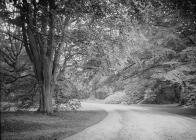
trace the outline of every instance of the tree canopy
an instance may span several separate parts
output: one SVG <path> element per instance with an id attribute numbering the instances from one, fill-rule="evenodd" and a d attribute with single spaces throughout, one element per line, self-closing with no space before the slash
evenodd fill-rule
<path id="1" fill-rule="evenodd" d="M 196 78 L 195 72 L 196 68 L 195 61 L 196 51 L 195 47 L 196 43 L 196 4 L 194 0 L 182 1 L 184 0 L 161 0 L 159 1 L 153 0 L 62 0 L 58 1 L 50 0 L 14 0 L 9 2 L 5 1 L 1 1 L 1 18 L 0 22 L 4 25 L 0 28 L 1 36 L 1 54 L 2 67 L 1 72 L 6 80 L 0 81 L 4 88 L 6 81 L 17 81 L 20 77 L 24 78 L 31 75 L 36 79 L 36 85 L 38 86 L 40 98 L 40 111 L 50 113 L 53 111 L 52 104 L 52 98 L 56 97 L 56 88 L 65 84 L 59 84 L 62 80 L 75 90 L 69 90 L 70 93 L 82 92 L 87 95 L 89 91 L 93 94 L 104 92 L 108 93 L 123 90 L 127 95 L 142 94 L 141 98 L 145 98 L 143 93 L 154 90 L 157 88 L 155 83 L 161 83 L 168 82 L 172 85 L 178 85 L 181 89 L 180 95 L 181 100 L 191 94 L 195 95 L 196 90 L 195 86 Z M 8 74 L 4 69 L 8 69 L 13 72 Z M 28 61 L 29 69 L 26 62 L 22 61 Z"/>

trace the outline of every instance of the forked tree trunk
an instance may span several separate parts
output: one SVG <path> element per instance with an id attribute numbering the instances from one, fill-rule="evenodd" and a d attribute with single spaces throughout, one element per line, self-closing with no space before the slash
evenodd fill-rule
<path id="1" fill-rule="evenodd" d="M 39 111 L 45 113 L 49 114 L 53 112 L 52 102 L 52 98 L 54 89 L 54 85 L 53 84 L 55 83 L 53 71 L 56 71 L 56 66 L 54 65 L 58 64 L 58 60 L 60 59 L 60 50 L 56 52 L 55 53 L 56 44 L 55 37 L 54 39 L 55 33 L 55 20 L 54 16 L 55 16 L 52 11 L 56 8 L 54 0 L 49 0 L 42 4 L 43 7 L 48 7 L 45 9 L 41 8 L 40 10 L 43 10 L 42 13 L 40 22 L 37 23 L 38 18 L 34 14 L 38 12 L 38 10 L 35 2 L 34 9 L 31 7 L 27 1 L 22 1 L 22 6 L 20 9 L 21 18 L 23 22 L 22 23 L 22 28 L 24 44 L 26 50 L 34 66 L 35 75 L 37 76 L 37 80 L 39 81 L 40 89 L 40 106 Z M 35 27 L 39 27 L 40 31 L 36 29 L 35 28 Z M 57 56 L 55 55 L 59 56 L 55 59 L 53 58 Z M 47 13 L 49 14 L 45 14 L 45 12 Z"/>

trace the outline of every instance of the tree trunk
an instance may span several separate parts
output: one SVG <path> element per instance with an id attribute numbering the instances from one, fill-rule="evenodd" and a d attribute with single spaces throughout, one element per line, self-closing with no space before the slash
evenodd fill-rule
<path id="1" fill-rule="evenodd" d="M 43 69 L 43 73 L 42 94 L 43 100 L 42 107 L 43 105 L 43 110 L 39 110 L 42 112 L 49 114 L 53 112 L 52 101 L 52 93 L 51 89 L 52 83 L 51 84 L 52 76 L 52 64 L 48 58 L 46 57 L 44 58 Z"/>
<path id="2" fill-rule="evenodd" d="M 28 2 L 26 1 L 22 1 L 22 7 L 20 7 L 20 12 L 22 21 L 22 27 L 23 37 L 25 48 L 34 66 L 34 71 L 40 86 L 40 106 L 39 111 L 45 113 L 49 114 L 53 112 L 52 101 L 53 89 L 54 85 L 53 87 L 54 82 L 53 81 L 54 77 L 53 72 L 53 65 L 55 53 L 56 43 L 54 36 L 55 36 L 55 20 L 54 16 L 55 16 L 52 11 L 55 10 L 56 6 L 55 5 L 55 1 L 51 0 L 52 1 L 46 1 L 45 3 L 41 3 L 43 7 L 50 7 L 45 9 L 41 8 L 40 10 L 43 10 L 41 15 L 41 19 L 39 23 L 39 27 L 40 31 L 36 28 L 34 27 L 38 27 L 37 20 L 38 19 L 36 15 L 37 12 L 36 3 L 34 3 L 34 8 L 30 6 Z M 46 16 L 45 12 L 48 13 Z M 61 50 L 58 51 L 61 52 Z M 56 63 L 59 61 L 55 62 Z"/>
<path id="3" fill-rule="evenodd" d="M 42 76 L 41 78 L 37 78 L 41 80 L 40 83 L 41 90 L 40 93 L 40 106 L 38 111 L 43 113 L 50 114 L 53 112 L 52 99 L 53 92 L 52 88 L 53 86 L 51 81 L 52 79 L 52 64 L 50 60 L 45 56 L 43 60 L 42 61 L 43 65 L 42 70 Z M 40 63 L 42 62 L 37 62 Z"/>
<path id="4" fill-rule="evenodd" d="M 43 90 L 42 84 L 40 85 L 41 87 L 40 91 L 39 94 L 40 92 L 39 97 L 39 107 L 38 112 L 44 112 L 44 104 L 42 103 L 44 103 Z"/>
<path id="5" fill-rule="evenodd" d="M 180 105 L 184 105 L 185 104 L 185 100 L 186 88 L 186 83 L 183 81 L 181 85 L 180 99 Z"/>

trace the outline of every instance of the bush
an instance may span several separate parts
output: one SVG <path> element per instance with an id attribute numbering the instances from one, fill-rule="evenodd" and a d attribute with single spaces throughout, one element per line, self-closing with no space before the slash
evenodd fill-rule
<path id="1" fill-rule="evenodd" d="M 181 105 L 194 106 L 196 105 L 196 92 L 191 92 L 193 93 L 187 93 L 189 94 L 182 99 L 181 100 Z"/>
<path id="2" fill-rule="evenodd" d="M 104 100 L 106 102 L 104 103 L 111 104 L 129 104 L 130 98 L 130 96 L 125 94 L 124 92 L 117 92 L 109 96 Z"/>
<path id="3" fill-rule="evenodd" d="M 64 103 L 58 105 L 55 109 L 57 109 L 54 111 L 63 111 L 72 110 L 76 110 L 80 108 L 81 106 L 81 102 L 77 99 L 72 99 L 70 100 L 66 103 L 62 104 Z"/>
<path id="4" fill-rule="evenodd" d="M 78 96 L 78 92 L 74 85 L 71 82 L 63 80 L 62 81 L 58 81 L 58 82 L 55 87 L 55 93 L 53 97 L 54 101 L 53 103 L 55 111 L 64 110 L 73 110 L 77 109 L 80 103 L 76 98 L 80 98 Z"/>

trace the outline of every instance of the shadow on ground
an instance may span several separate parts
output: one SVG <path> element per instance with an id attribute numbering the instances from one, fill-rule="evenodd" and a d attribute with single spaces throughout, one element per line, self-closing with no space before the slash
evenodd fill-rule
<path id="1" fill-rule="evenodd" d="M 35 140 L 59 140 L 79 132 L 90 126 L 91 126 L 99 122 L 104 119 L 107 114 L 105 111 L 98 110 L 94 111 L 93 110 L 87 111 L 84 110 L 80 111 L 70 111 L 54 113 L 53 115 L 49 116 L 44 115 L 34 112 L 17 112 L 1 113 L 1 139 L 6 140 L 18 139 L 19 140 L 30 140 L 28 139 Z"/>

